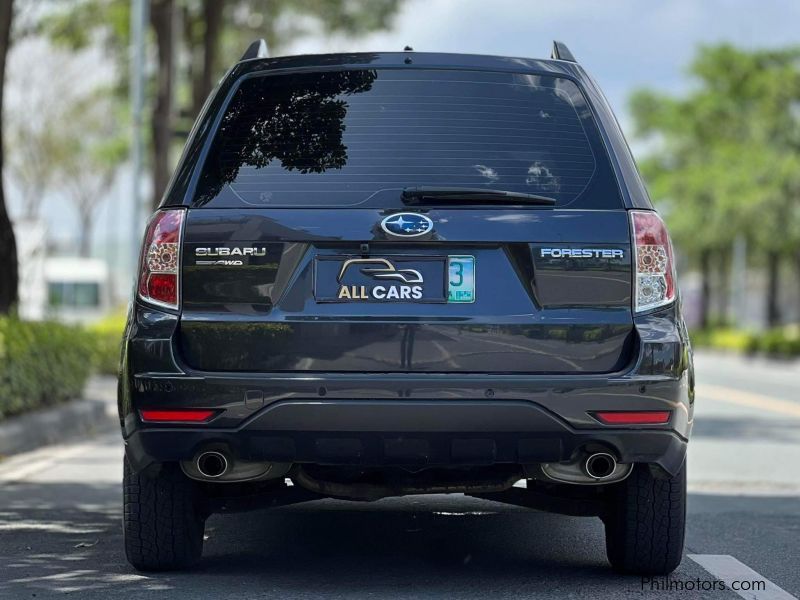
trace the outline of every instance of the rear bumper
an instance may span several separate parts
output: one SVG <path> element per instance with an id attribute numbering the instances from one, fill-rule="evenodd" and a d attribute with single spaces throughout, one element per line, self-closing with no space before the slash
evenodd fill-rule
<path id="1" fill-rule="evenodd" d="M 124 345 L 119 398 L 120 417 L 128 455 L 137 470 L 152 463 L 189 459 L 207 445 L 226 445 L 233 455 L 246 460 L 375 466 L 385 465 L 436 466 L 568 461 L 578 449 L 594 443 L 613 451 L 621 462 L 654 463 L 675 474 L 683 462 L 693 418 L 693 382 L 690 347 L 676 307 L 658 314 L 637 318 L 636 326 L 640 345 L 634 364 L 619 374 L 546 376 L 426 373 L 391 374 L 379 373 L 208 373 L 191 371 L 176 358 L 173 337 L 177 328 L 174 315 L 138 309 Z M 219 411 L 214 419 L 203 425 L 145 424 L 139 417 L 139 409 L 205 408 Z M 597 410 L 640 411 L 671 411 L 670 423 L 636 428 L 603 426 L 590 415 Z"/>
<path id="2" fill-rule="evenodd" d="M 613 452 L 621 462 L 657 463 L 670 473 L 677 472 L 684 459 L 687 441 L 671 429 L 574 428 L 557 416 L 533 403 L 524 401 L 392 401 L 292 400 L 274 403 L 235 428 L 191 427 L 158 427 L 138 428 L 126 439 L 127 453 L 136 467 L 143 468 L 153 462 L 189 459 L 204 447 L 225 445 L 232 455 L 242 459 L 290 463 L 375 466 L 400 465 L 418 467 L 487 465 L 504 463 L 519 464 L 566 461 L 587 445 L 599 445 Z"/>

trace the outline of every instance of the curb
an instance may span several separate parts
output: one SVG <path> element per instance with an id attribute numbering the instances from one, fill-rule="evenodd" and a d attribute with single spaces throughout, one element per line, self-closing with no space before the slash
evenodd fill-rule
<path id="1" fill-rule="evenodd" d="M 107 412 L 107 402 L 91 399 L 79 399 L 58 406 L 40 410 L 9 418 L 0 423 L 0 456 L 7 456 L 32 450 L 46 445 L 58 443 L 86 434 L 97 429 L 102 425 L 107 425 L 111 420 Z"/>

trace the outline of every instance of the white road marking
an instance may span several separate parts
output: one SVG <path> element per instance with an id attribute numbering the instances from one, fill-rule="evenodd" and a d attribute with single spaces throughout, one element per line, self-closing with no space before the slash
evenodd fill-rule
<path id="1" fill-rule="evenodd" d="M 14 456 L 0 467 L 0 483 L 6 483 L 22 481 L 35 474 L 46 470 L 65 460 L 88 452 L 93 448 L 97 447 L 95 443 L 89 442 L 68 446 L 50 446 L 39 449 L 30 453 Z"/>
<path id="2" fill-rule="evenodd" d="M 726 588 L 749 600 L 799 600 L 794 596 L 790 594 L 732 556 L 728 555 L 689 554 L 689 558 L 698 564 L 715 577 L 726 584 Z M 736 589 L 736 585 L 741 588 L 753 582 L 763 582 L 763 589 L 758 589 L 754 586 L 748 586 L 752 589 Z"/>
<path id="3" fill-rule="evenodd" d="M 792 497 L 800 496 L 800 480 L 793 482 L 770 480 L 750 480 L 744 479 L 738 480 L 690 479 L 688 486 L 688 494 L 703 494 L 758 497 L 763 496 Z"/>
<path id="4" fill-rule="evenodd" d="M 800 417 L 800 404 L 793 402 L 724 386 L 701 384 L 696 387 L 696 394 L 701 398 L 706 397 L 712 400 L 763 410 L 791 417 Z"/>

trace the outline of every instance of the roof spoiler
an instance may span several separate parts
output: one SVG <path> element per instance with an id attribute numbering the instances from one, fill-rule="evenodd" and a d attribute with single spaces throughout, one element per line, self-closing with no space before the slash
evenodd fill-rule
<path id="1" fill-rule="evenodd" d="M 262 38 L 252 42 L 241 57 L 241 61 L 259 58 L 268 58 L 268 48 L 265 40 Z M 551 59 L 561 60 L 573 62 L 577 62 L 567 45 L 554 39 L 551 52 Z"/>
<path id="2" fill-rule="evenodd" d="M 561 60 L 573 62 L 577 62 L 573 55 L 566 45 L 562 42 L 554 40 L 553 43 L 551 53 L 551 59 Z"/>
<path id="3" fill-rule="evenodd" d="M 263 38 L 254 41 L 250 44 L 240 59 L 242 61 L 260 58 L 268 58 L 268 48 L 265 40 Z"/>

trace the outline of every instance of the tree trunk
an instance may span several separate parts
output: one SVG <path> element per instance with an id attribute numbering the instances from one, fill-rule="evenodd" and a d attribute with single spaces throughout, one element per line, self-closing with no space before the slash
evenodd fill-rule
<path id="1" fill-rule="evenodd" d="M 180 113 L 182 119 L 185 115 L 194 120 L 198 93 L 197 87 L 200 83 L 201 78 L 198 74 L 202 64 L 202 55 L 197 33 L 199 26 L 199 19 L 186 3 L 183 3 L 181 20 L 183 29 L 183 38 L 182 43 L 183 49 L 188 53 L 188 63 L 184 66 L 190 87 L 190 98 L 186 109 L 181 108 Z"/>
<path id="2" fill-rule="evenodd" d="M 90 257 L 91 253 L 91 242 L 93 223 L 93 216 L 90 211 L 89 213 L 80 214 L 79 250 L 79 256 L 86 258 Z"/>
<path id="3" fill-rule="evenodd" d="M 153 163 L 152 167 L 153 195 L 152 204 L 154 208 L 158 206 L 168 183 L 170 167 L 170 149 L 172 133 L 173 105 L 175 3 L 174 0 L 151 0 L 150 21 L 155 34 L 157 50 L 156 100 L 153 109 L 151 124 L 152 130 L 152 147 Z"/>
<path id="4" fill-rule="evenodd" d="M 18 300 L 18 267 L 16 245 L 13 229 L 5 203 L 5 197 L 2 183 L 3 159 L 3 137 L 2 118 L 0 118 L 0 266 L 0 314 L 8 314 L 15 306 Z M 4 84 L 6 61 L 11 40 L 11 27 L 13 16 L 13 0 L 3 0 L 0 4 L 0 114 L 1 116 L 4 96 Z"/>
<path id="5" fill-rule="evenodd" d="M 203 54 L 202 59 L 202 68 L 195 71 L 192 88 L 193 92 L 193 117 L 196 118 L 214 85 L 214 77 L 219 47 L 219 40 L 222 27 L 222 18 L 225 0 L 203 0 L 203 23 L 204 29 L 202 41 Z"/>
<path id="6" fill-rule="evenodd" d="M 700 264 L 701 286 L 700 296 L 699 319 L 701 329 L 705 329 L 709 327 L 709 314 L 711 290 L 711 250 L 703 250 L 700 255 Z"/>
<path id="7" fill-rule="evenodd" d="M 767 323 L 769 327 L 774 327 L 780 324 L 781 318 L 779 300 L 779 284 L 780 254 L 775 251 L 770 251 L 767 256 L 767 274 L 768 278 L 767 287 Z"/>
<path id="8" fill-rule="evenodd" d="M 729 253 L 725 251 L 718 253 L 718 267 L 717 271 L 718 289 L 716 316 L 716 321 L 723 325 L 727 325 L 729 321 L 730 278 L 730 268 Z"/>

